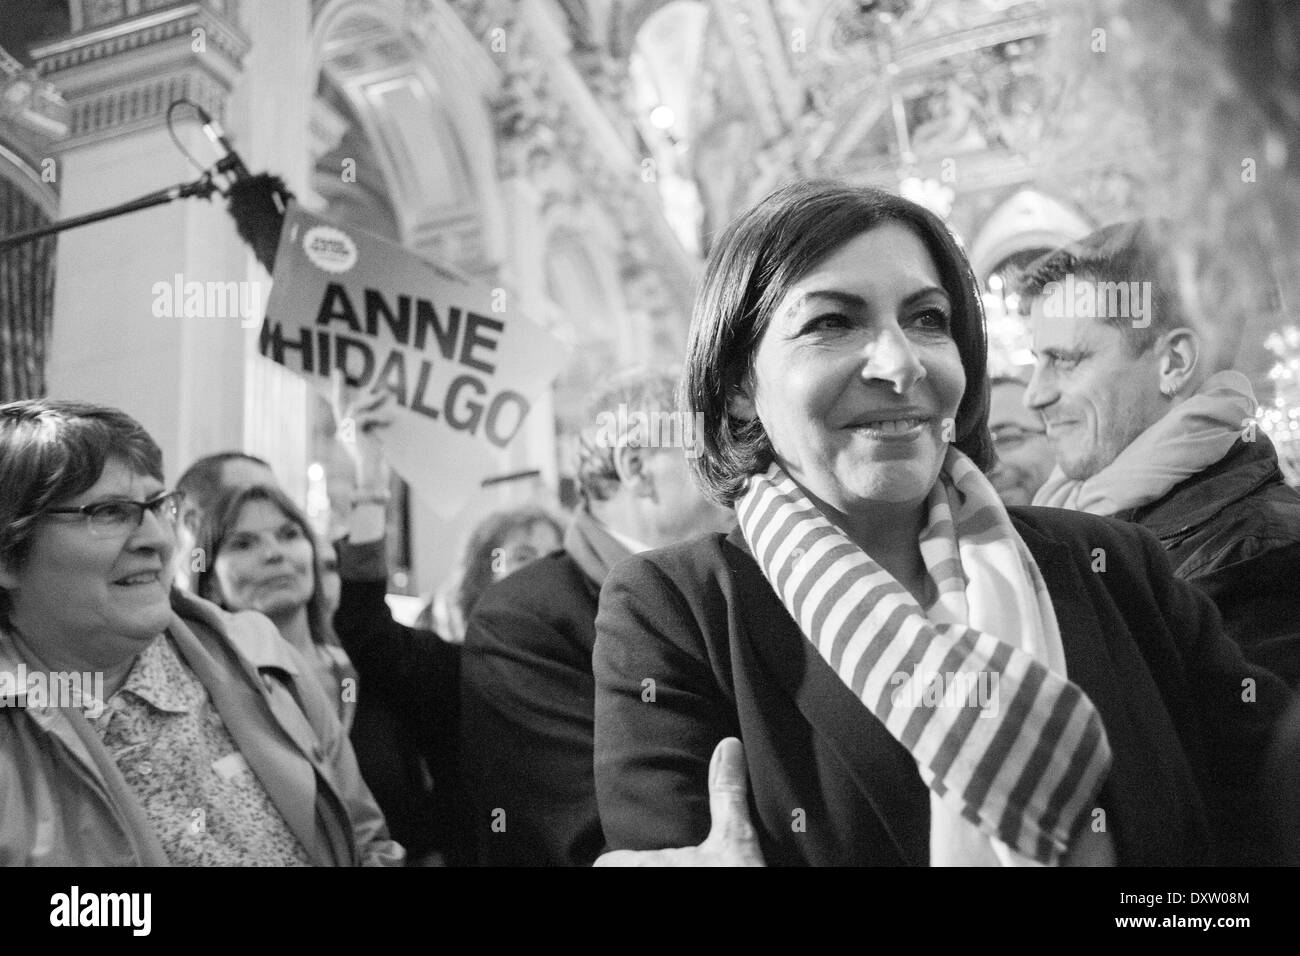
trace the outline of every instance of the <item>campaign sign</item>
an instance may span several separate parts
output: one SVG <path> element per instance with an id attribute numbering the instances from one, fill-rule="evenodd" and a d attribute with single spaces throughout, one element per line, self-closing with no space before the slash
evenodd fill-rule
<path id="1" fill-rule="evenodd" d="M 508 304 L 506 293 L 444 270 L 394 243 L 361 230 L 336 226 L 293 205 L 288 212 L 278 247 L 273 285 L 258 344 L 261 354 L 304 376 L 328 396 L 332 372 L 341 372 L 348 386 L 393 394 L 397 419 L 381 436 L 388 461 L 426 503 L 446 519 L 455 516 L 484 479 L 500 469 L 500 453 L 520 431 L 531 406 L 567 361 L 565 345 Z"/>

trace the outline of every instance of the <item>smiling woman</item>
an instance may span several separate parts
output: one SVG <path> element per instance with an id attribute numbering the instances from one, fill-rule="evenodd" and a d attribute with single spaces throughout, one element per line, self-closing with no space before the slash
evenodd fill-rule
<path id="1" fill-rule="evenodd" d="M 325 576 L 308 520 L 280 488 L 268 485 L 229 488 L 204 514 L 195 542 L 206 562 L 195 578 L 196 593 L 230 611 L 256 610 L 271 619 L 284 639 L 308 662 L 317 681 L 333 703 L 346 733 L 351 729 L 357 697 L 357 674 L 333 631 L 323 583 Z"/>
<path id="2" fill-rule="evenodd" d="M 718 741 L 739 736 L 745 748 L 758 850 L 770 862 L 786 864 L 942 865 L 1189 864 L 1262 851 L 1246 832 L 1259 817 L 1255 790 L 1271 726 L 1289 696 L 1273 675 L 1244 663 L 1205 596 L 1172 578 L 1155 539 L 1137 529 L 1052 509 L 1006 509 L 982 471 L 991 465 L 984 321 L 978 288 L 962 250 L 943 222 L 921 207 L 888 193 L 829 182 L 800 182 L 781 188 L 729 226 L 715 244 L 693 314 L 679 411 L 704 420 L 703 452 L 689 461 L 707 492 L 736 511 L 738 529 L 630 558 L 613 568 L 602 589 L 593 664 L 596 681 L 595 773 L 601 820 L 608 844 L 641 862 L 683 859 L 654 852 L 701 843 L 710 831 L 707 769 Z M 933 693 L 951 687 L 986 687 L 987 695 Z M 1107 555 L 1107 574 L 1092 573 L 1097 547 Z M 1261 690 L 1250 704 L 1239 696 L 1245 679 Z"/>
<path id="3" fill-rule="evenodd" d="M 38 699 L 22 685 L 0 713 L 0 865 L 347 865 L 397 863 L 402 857 L 358 772 L 354 756 L 328 701 L 312 681 L 296 677 L 307 668 L 262 615 L 228 615 L 211 604 L 171 589 L 177 501 L 163 488 L 161 451 L 139 424 L 118 410 L 84 403 L 38 400 L 0 406 L 0 630 L 0 673 L 44 677 L 46 686 L 58 686 L 62 675 L 92 673 L 104 699 Z"/>

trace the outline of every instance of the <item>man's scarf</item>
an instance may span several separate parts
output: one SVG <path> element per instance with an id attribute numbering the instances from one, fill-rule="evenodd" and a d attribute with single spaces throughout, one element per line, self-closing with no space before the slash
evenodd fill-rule
<path id="1" fill-rule="evenodd" d="M 1064 655 L 1051 602 L 1038 569 L 989 482 L 965 455 L 950 447 L 940 477 L 927 499 L 928 520 L 920 538 L 920 550 L 937 599 L 927 612 L 891 575 L 833 524 L 777 464 L 751 479 L 736 508 L 743 533 L 760 567 L 798 626 L 848 688 L 912 755 L 939 804 L 1025 857 L 1044 864 L 1058 864 L 1110 771 L 1111 753 L 1099 715 L 1082 690 L 1065 678 Z M 914 683 L 932 676 L 959 690 L 991 684 L 998 690 L 996 708 L 949 700 L 938 705 Z"/>
<path id="2" fill-rule="evenodd" d="M 1242 435 L 1257 406 L 1249 380 L 1239 372 L 1227 371 L 1211 375 L 1192 396 L 1169 411 L 1122 450 L 1111 463 L 1090 478 L 1079 480 L 1067 478 L 1058 466 L 1035 495 L 1034 505 L 1065 508 L 1100 515 L 1110 515 L 1157 501 L 1178 484 L 1224 458 Z"/>

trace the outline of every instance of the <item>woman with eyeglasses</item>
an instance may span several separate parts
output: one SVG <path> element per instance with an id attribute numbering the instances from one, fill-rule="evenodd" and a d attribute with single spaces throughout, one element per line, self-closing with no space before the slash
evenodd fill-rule
<path id="1" fill-rule="evenodd" d="M 1026 408 L 1023 401 L 1026 387 L 1024 380 L 1011 376 L 996 376 L 991 379 L 988 425 L 997 459 L 988 472 L 988 477 L 1000 499 L 1007 505 L 1030 505 L 1038 489 L 1044 484 L 1054 468 L 1055 459 L 1044 428 L 1036 413 Z"/>
<path id="2" fill-rule="evenodd" d="M 137 422 L 116 409 L 72 401 L 34 400 L 0 406 L 0 622 L 0 865 L 378 865 L 399 863 L 402 855 L 362 779 L 331 702 L 306 672 L 305 662 L 261 614 L 228 614 L 210 603 L 171 588 L 177 500 L 164 490 L 161 449 Z"/>

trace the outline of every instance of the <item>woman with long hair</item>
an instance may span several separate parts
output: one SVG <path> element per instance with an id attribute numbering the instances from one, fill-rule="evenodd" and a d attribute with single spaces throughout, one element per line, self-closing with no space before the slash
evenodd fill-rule
<path id="1" fill-rule="evenodd" d="M 333 632 L 324 583 L 324 570 L 310 525 L 293 501 L 280 488 L 266 484 L 232 488 L 221 495 L 200 521 L 196 545 L 203 560 L 194 580 L 196 593 L 231 611 L 250 610 L 261 612 L 275 623 L 282 637 L 311 663 L 313 674 L 336 705 L 340 722 L 350 731 L 357 698 L 356 673 Z"/>

